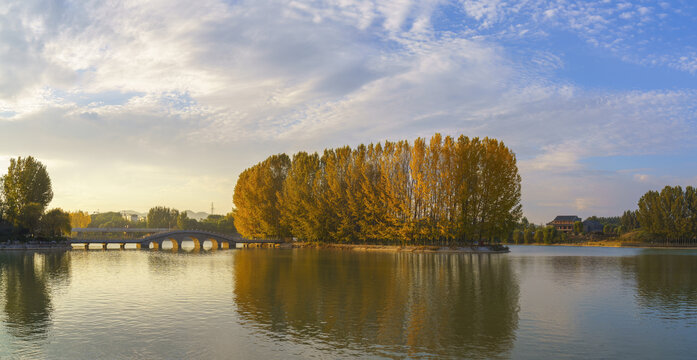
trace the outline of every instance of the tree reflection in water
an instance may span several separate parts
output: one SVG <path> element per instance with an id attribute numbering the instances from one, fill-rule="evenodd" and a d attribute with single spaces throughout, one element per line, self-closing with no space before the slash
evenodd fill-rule
<path id="1" fill-rule="evenodd" d="M 657 311 L 660 318 L 667 319 L 686 319 L 697 320 L 697 269 L 697 263 L 693 254 L 680 254 L 647 250 L 636 256 L 623 259 L 623 264 L 635 272 L 637 291 L 637 301 L 640 306 L 652 311 Z"/>
<path id="2" fill-rule="evenodd" d="M 442 254 L 374 253 L 305 249 L 292 251 L 246 250 L 237 252 L 234 259 L 235 277 L 235 299 L 239 313 L 247 321 L 277 336 L 291 336 L 301 341 L 326 343 L 346 349 L 354 349 L 389 356 L 419 355 L 423 354 L 468 357 L 488 357 L 503 356 L 511 350 L 518 324 L 519 291 L 518 282 L 506 256 L 491 254 Z"/>
<path id="3" fill-rule="evenodd" d="M 70 270 L 70 261 L 68 252 L 4 252 L 0 253 L 0 276 L 4 293 L 4 309 L 6 316 L 6 324 L 9 331 L 13 336 L 32 339 L 45 337 L 51 322 L 51 298 L 48 284 L 68 280 Z"/>

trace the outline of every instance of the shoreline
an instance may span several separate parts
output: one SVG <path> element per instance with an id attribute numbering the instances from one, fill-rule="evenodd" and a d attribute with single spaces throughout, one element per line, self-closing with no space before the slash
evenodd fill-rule
<path id="1" fill-rule="evenodd" d="M 594 247 L 617 248 L 629 248 L 652 249 L 662 249 L 685 250 L 697 250 L 697 245 L 691 246 L 667 246 L 658 244 L 654 245 L 650 244 L 633 243 L 629 243 L 614 241 L 610 242 L 595 242 L 573 243 L 545 244 L 507 244 L 505 245 L 524 246 L 555 246 L 578 247 Z"/>
<path id="2" fill-rule="evenodd" d="M 303 248 L 330 249 L 360 251 L 385 252 L 400 252 L 423 253 L 465 253 L 492 254 L 509 253 L 510 249 L 506 246 L 505 249 L 497 250 L 492 249 L 488 246 L 458 247 L 434 246 L 422 245 L 424 246 L 412 245 L 403 246 L 399 245 L 386 245 L 358 244 L 312 243 L 298 242 L 300 243 L 281 244 L 280 248 Z"/>
<path id="3" fill-rule="evenodd" d="M 13 251 L 36 250 L 69 250 L 73 248 L 67 243 L 45 243 L 41 242 L 31 243 L 19 243 L 0 243 L 0 251 Z"/>

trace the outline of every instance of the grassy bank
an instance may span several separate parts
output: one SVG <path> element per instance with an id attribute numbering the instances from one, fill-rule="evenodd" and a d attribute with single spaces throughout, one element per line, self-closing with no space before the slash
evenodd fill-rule
<path id="1" fill-rule="evenodd" d="M 611 235 L 571 235 L 568 242 L 547 244 L 542 243 L 520 244 L 519 245 L 556 246 L 577 246 L 600 247 L 623 247 L 646 248 L 692 249 L 697 248 L 697 242 L 670 243 L 651 234 L 641 230 L 637 230 L 619 236 Z"/>

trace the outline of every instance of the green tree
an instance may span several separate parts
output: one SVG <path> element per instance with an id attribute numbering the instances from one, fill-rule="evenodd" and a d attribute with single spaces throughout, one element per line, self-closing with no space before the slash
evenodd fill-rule
<path id="1" fill-rule="evenodd" d="M 664 235 L 665 229 L 664 230 L 665 214 L 660 203 L 660 194 L 656 191 L 649 191 L 640 198 L 638 204 L 637 217 L 641 227 L 650 233 Z"/>
<path id="2" fill-rule="evenodd" d="M 178 210 L 160 206 L 158 206 L 150 209 L 147 216 L 147 228 L 173 228 L 177 227 L 179 214 Z"/>
<path id="3" fill-rule="evenodd" d="M 30 233 L 35 234 L 38 229 L 43 211 L 43 207 L 38 203 L 32 202 L 23 206 L 22 210 L 19 213 L 14 219 L 15 225 L 23 234 Z"/>
<path id="4" fill-rule="evenodd" d="M 527 218 L 528 217 L 523 217 L 520 222 L 519 227 L 522 231 L 523 230 L 528 228 L 530 224 Z"/>
<path id="5" fill-rule="evenodd" d="M 637 216 L 636 211 L 632 211 L 628 210 L 626 211 L 625 211 L 620 219 L 620 223 L 624 230 L 625 231 L 631 231 L 638 228 L 639 226 L 639 222 Z"/>
<path id="6" fill-rule="evenodd" d="M 613 234 L 614 232 L 614 227 L 612 225 L 608 224 L 605 224 L 603 228 L 603 233 L 606 234 Z"/>
<path id="7" fill-rule="evenodd" d="M 10 159 L 10 163 L 7 174 L 2 177 L 2 195 L 3 217 L 15 226 L 23 228 L 31 232 L 35 231 L 42 213 L 53 197 L 51 181 L 45 166 L 30 156 L 25 158 Z"/>
<path id="8" fill-rule="evenodd" d="M 543 233 L 543 241 L 545 244 L 549 244 L 553 243 L 555 239 L 557 234 L 557 229 L 553 226 L 549 225 L 544 228 Z"/>
<path id="9" fill-rule="evenodd" d="M 238 233 L 236 229 L 234 221 L 234 217 L 232 213 L 229 213 L 217 221 L 217 227 L 216 231 L 225 234 L 236 234 Z"/>
<path id="10" fill-rule="evenodd" d="M 57 238 L 67 236 L 69 235 L 72 229 L 71 224 L 70 214 L 58 208 L 48 211 L 42 215 L 39 223 L 40 234 L 49 238 Z"/>
<path id="11" fill-rule="evenodd" d="M 121 213 L 117 212 L 104 212 L 106 213 L 91 214 L 91 220 L 88 225 L 88 227 L 93 228 L 123 228 L 129 225 L 129 221 L 124 218 Z"/>
<path id="12" fill-rule="evenodd" d="M 583 223 L 580 221 L 576 221 L 573 226 L 573 230 L 575 234 L 579 234 L 583 233 Z"/>
<path id="13" fill-rule="evenodd" d="M 517 230 L 513 232 L 512 240 L 514 244 L 521 244 L 524 236 L 522 232 L 518 230 Z"/>
<path id="14" fill-rule="evenodd" d="M 585 219 L 588 220 L 593 220 L 597 221 L 604 226 L 605 225 L 617 226 L 620 225 L 621 221 L 621 217 L 617 216 L 611 217 L 604 217 L 592 216 Z"/>
<path id="15" fill-rule="evenodd" d="M 523 233 L 523 239 L 525 244 L 531 244 L 533 241 L 533 236 L 532 231 L 530 228 L 526 228 Z"/>
<path id="16" fill-rule="evenodd" d="M 195 219 L 189 218 L 187 212 L 183 211 L 177 215 L 176 222 L 176 228 L 182 230 L 195 230 L 199 228 L 199 222 Z M 216 230 L 214 226 L 212 229 L 204 229 L 202 230 L 214 231 Z"/>
<path id="17" fill-rule="evenodd" d="M 534 239 L 535 243 L 539 243 L 537 244 L 543 243 L 544 235 L 544 229 L 541 227 L 540 227 L 536 229 L 534 233 Z"/>
<path id="18" fill-rule="evenodd" d="M 689 185 L 684 191 L 680 186 L 671 187 L 666 185 L 660 192 L 650 191 L 644 194 L 639 201 L 636 216 L 641 228 L 658 238 L 662 238 L 670 242 L 677 243 L 688 241 L 693 242 L 697 237 L 697 191 Z"/>

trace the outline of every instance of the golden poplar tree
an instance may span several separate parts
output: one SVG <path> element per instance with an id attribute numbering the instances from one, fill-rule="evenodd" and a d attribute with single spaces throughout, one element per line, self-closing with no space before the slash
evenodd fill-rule
<path id="1" fill-rule="evenodd" d="M 71 228 L 84 228 L 88 227 L 91 222 L 91 216 L 87 212 L 81 211 L 75 211 L 69 213 Z"/>
<path id="2" fill-rule="evenodd" d="M 286 154 L 272 155 L 264 161 L 242 172 L 239 177 L 233 196 L 233 201 L 235 205 L 235 219 L 238 230 L 244 237 L 261 238 L 276 238 L 288 236 L 288 231 L 281 224 L 280 208 L 278 203 L 279 195 L 282 189 L 290 164 L 290 160 Z"/>
<path id="3" fill-rule="evenodd" d="M 412 145 L 407 141 L 389 142 L 325 150 L 321 157 L 317 154 L 297 153 L 291 161 L 285 154 L 275 155 L 241 173 L 235 188 L 235 225 L 245 237 L 275 237 L 291 235 L 306 241 L 359 242 L 393 242 L 403 244 L 440 244 L 457 242 L 496 241 L 506 238 L 521 215 L 521 189 L 515 154 L 497 139 L 460 137 L 456 139 L 435 134 L 426 145 L 426 139 L 417 138 Z M 682 224 L 674 232 L 684 232 Z"/>

